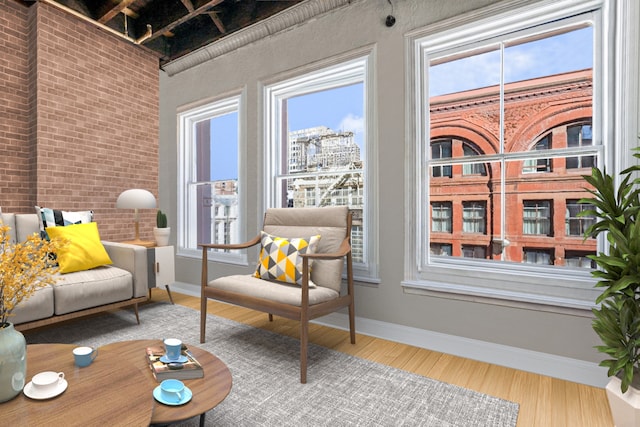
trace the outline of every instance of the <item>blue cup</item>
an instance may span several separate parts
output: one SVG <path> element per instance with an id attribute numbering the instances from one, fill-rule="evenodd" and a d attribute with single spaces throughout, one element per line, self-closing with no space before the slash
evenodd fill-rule
<path id="1" fill-rule="evenodd" d="M 82 347 L 77 347 L 73 349 L 73 353 L 76 366 L 81 367 L 85 367 L 91 364 L 96 357 L 98 353 L 97 348 L 88 347 L 87 345 Z"/>
<path id="2" fill-rule="evenodd" d="M 164 340 L 165 352 L 166 358 L 170 360 L 178 360 L 180 357 L 182 344 L 181 340 L 174 338 L 168 338 Z"/>
<path id="3" fill-rule="evenodd" d="M 183 399 L 184 391 L 184 384 L 180 380 L 174 379 L 168 379 L 161 382 L 160 386 L 161 392 L 161 396 L 166 402 L 175 403 L 179 403 Z"/>

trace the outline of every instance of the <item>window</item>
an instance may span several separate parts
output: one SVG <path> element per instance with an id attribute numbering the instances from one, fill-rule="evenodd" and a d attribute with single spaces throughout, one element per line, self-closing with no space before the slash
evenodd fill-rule
<path id="1" fill-rule="evenodd" d="M 578 200 L 567 200 L 566 217 L 566 235 L 571 236 L 583 237 L 586 230 L 595 223 L 595 218 L 591 216 L 578 216 L 580 212 L 587 210 L 595 210 L 595 206 L 588 204 L 582 204 L 578 203 Z"/>
<path id="2" fill-rule="evenodd" d="M 451 233 L 452 229 L 452 206 L 450 202 L 432 202 L 432 231 L 437 232 L 442 232 Z"/>
<path id="3" fill-rule="evenodd" d="M 446 140 L 444 141 L 436 141 L 432 143 L 431 147 L 432 159 L 440 159 L 451 158 L 452 154 L 452 140 Z M 452 169 L 451 165 L 447 165 L 443 166 L 434 166 L 432 169 L 432 177 L 452 177 Z"/>
<path id="4" fill-rule="evenodd" d="M 523 259 L 525 263 L 534 264 L 550 265 L 553 264 L 553 250 L 549 249 L 540 249 L 524 248 L 524 255 Z"/>
<path id="5" fill-rule="evenodd" d="M 486 247 L 482 246 L 472 245 L 463 245 L 462 248 L 463 256 L 467 258 L 478 258 L 482 259 L 486 258 Z"/>
<path id="6" fill-rule="evenodd" d="M 581 268 L 587 268 L 589 269 L 596 268 L 596 263 L 586 256 L 591 255 L 595 255 L 595 253 L 591 253 L 580 251 L 565 251 L 565 263 L 567 266 Z"/>
<path id="7" fill-rule="evenodd" d="M 524 161 L 523 173 L 530 173 L 551 172 L 551 160 L 548 158 L 539 158 L 537 159 L 529 159 Z M 535 146 L 536 151 L 542 150 L 546 150 L 550 149 L 550 142 L 551 136 L 547 135 L 538 142 Z"/>
<path id="8" fill-rule="evenodd" d="M 452 254 L 452 244 L 431 243 L 430 250 L 432 255 L 447 256 L 451 256 Z"/>
<path id="9" fill-rule="evenodd" d="M 486 176 L 486 169 L 483 163 L 464 163 L 463 166 L 463 175 L 477 175 Z M 473 148 L 469 143 L 463 143 L 463 155 L 466 157 L 476 156 L 480 154 L 477 149 Z"/>
<path id="10" fill-rule="evenodd" d="M 463 202 L 463 231 L 467 233 L 486 233 L 486 202 Z"/>
<path id="11" fill-rule="evenodd" d="M 412 49 L 408 79 L 412 101 L 410 105 L 407 169 L 414 180 L 408 179 L 406 190 L 411 217 L 406 229 L 406 267 L 403 285 L 405 292 L 422 295 L 444 292 L 450 298 L 469 299 L 480 296 L 516 305 L 532 303 L 549 311 L 562 311 L 566 308 L 590 309 L 598 293 L 589 270 L 566 258 L 607 249 L 603 239 L 577 239 L 565 231 L 567 227 L 577 230 L 585 226 L 569 219 L 561 220 L 567 198 L 574 200 L 589 196 L 586 182 L 580 177 L 589 166 L 607 167 L 610 174 L 630 165 L 628 151 L 635 138 L 637 65 L 628 65 L 621 58 L 631 57 L 638 46 L 634 21 L 640 5 L 630 2 L 562 0 L 536 3 L 535 7 L 514 2 L 503 5 L 493 5 L 414 31 L 407 37 Z M 486 235 L 472 236 L 480 242 L 470 242 L 464 230 L 470 221 L 456 220 L 456 209 L 472 197 L 486 201 Z M 440 232 L 434 202 L 450 201 L 454 208 L 451 235 Z M 433 245 L 452 244 L 453 256 L 434 256 Z M 486 258 L 472 258 L 469 246 L 486 246 Z M 487 174 L 469 176 L 469 165 L 483 165 Z M 465 141 L 477 154 L 457 147 L 457 141 Z M 451 156 L 443 147 L 443 141 L 452 141 Z M 447 180 L 441 178 L 449 168 L 452 172 Z"/>
<path id="12" fill-rule="evenodd" d="M 584 125 L 571 126 L 567 127 L 567 143 L 568 147 L 578 147 L 591 146 L 593 142 L 592 139 L 592 128 L 591 124 L 582 124 Z M 596 166 L 595 156 L 580 156 L 578 157 L 571 157 L 567 158 L 566 165 L 567 169 L 586 168 L 591 168 Z"/>
<path id="13" fill-rule="evenodd" d="M 369 52 L 358 52 L 341 58 L 331 60 L 332 64 L 301 72 L 295 77 L 283 79 L 265 86 L 267 137 L 265 180 L 267 191 L 265 205 L 269 207 L 348 206 L 353 215 L 352 237 L 354 274 L 359 280 L 377 281 L 376 239 L 374 234 L 376 218 L 368 200 L 375 191 L 375 176 L 369 172 L 368 165 L 372 158 L 373 144 L 367 118 L 370 110 L 369 80 L 370 58 Z"/>
<path id="14" fill-rule="evenodd" d="M 552 236 L 552 231 L 551 220 L 552 216 L 551 209 L 551 201 L 524 201 L 523 206 L 523 234 L 530 234 Z"/>
<path id="15" fill-rule="evenodd" d="M 242 224 L 239 172 L 240 110 L 241 96 L 237 95 L 182 112 L 178 115 L 180 128 L 179 173 L 180 178 L 179 195 L 179 216 L 178 251 L 184 255 L 200 256 L 199 243 L 240 243 L 240 231 Z M 213 250 L 212 258 L 223 261 L 238 262 L 244 255 L 230 253 L 224 254 L 219 250 Z"/>

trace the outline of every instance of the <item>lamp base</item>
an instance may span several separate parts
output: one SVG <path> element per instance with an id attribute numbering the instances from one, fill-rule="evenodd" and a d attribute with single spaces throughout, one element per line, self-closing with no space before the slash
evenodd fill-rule
<path id="1" fill-rule="evenodd" d="M 136 245 L 145 247 L 150 248 L 157 246 L 155 241 L 145 241 L 138 239 L 135 240 L 129 241 L 122 241 L 121 243 Z"/>

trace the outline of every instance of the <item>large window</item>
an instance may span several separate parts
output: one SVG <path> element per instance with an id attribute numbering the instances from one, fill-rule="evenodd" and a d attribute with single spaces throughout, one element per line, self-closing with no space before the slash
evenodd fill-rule
<path id="1" fill-rule="evenodd" d="M 617 151 L 611 129 L 616 127 L 612 114 L 626 92 L 613 90 L 615 81 L 630 83 L 622 70 L 613 68 L 616 38 L 616 31 L 633 31 L 631 22 L 617 28 L 614 11 L 618 2 L 599 0 L 580 2 L 561 0 L 519 8 L 514 3 L 504 10 L 493 5 L 451 22 L 443 22 L 416 32 L 410 39 L 413 49 L 411 87 L 414 91 L 411 125 L 415 138 L 409 148 L 409 168 L 415 171 L 416 180 L 408 180 L 407 193 L 415 220 L 407 226 L 407 258 L 416 262 L 407 272 L 403 288 L 412 293 L 448 292 L 463 298 L 471 295 L 585 309 L 592 307 L 595 292 L 585 256 L 596 253 L 603 240 L 574 238 L 586 227 L 588 218 L 578 222 L 572 201 L 589 196 L 582 175 L 591 167 L 611 166 Z M 441 233 L 442 215 L 434 209 L 441 199 L 450 201 L 454 209 L 450 237 Z M 486 234 L 470 235 L 481 221 L 482 208 L 467 201 L 472 198 L 486 200 L 485 216 Z M 462 218 L 457 218 L 456 206 L 462 206 Z M 451 247 L 446 255 L 434 248 Z M 486 247 L 485 258 L 479 248 Z"/>
<path id="2" fill-rule="evenodd" d="M 188 255 L 200 255 L 198 243 L 239 243 L 242 220 L 239 174 L 240 108 L 241 96 L 237 95 L 179 113 L 180 138 L 179 163 L 180 167 L 179 204 L 179 252 Z M 232 261 L 242 255 L 231 253 L 224 254 L 214 249 L 212 259 Z"/>
<path id="3" fill-rule="evenodd" d="M 372 205 L 368 202 L 375 189 L 374 177 L 369 171 L 372 147 L 370 124 L 367 118 L 370 113 L 369 74 L 371 60 L 369 54 L 360 53 L 320 68 L 301 72 L 298 76 L 282 80 L 265 87 L 267 127 L 267 146 L 265 176 L 267 195 L 265 202 L 266 206 L 281 207 L 315 207 L 347 205 L 353 215 L 352 240 L 355 276 L 362 280 L 377 280 L 377 268 L 375 244 L 375 217 Z"/>

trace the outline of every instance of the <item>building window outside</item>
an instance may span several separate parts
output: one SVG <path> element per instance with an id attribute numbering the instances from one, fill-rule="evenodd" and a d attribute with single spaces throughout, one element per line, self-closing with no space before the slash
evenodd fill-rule
<path id="1" fill-rule="evenodd" d="M 551 201 L 523 201 L 523 233 L 530 235 L 541 235 L 552 236 L 552 222 Z"/>
<path id="2" fill-rule="evenodd" d="M 592 127 L 591 123 L 572 126 L 567 126 L 567 143 L 568 147 L 573 148 L 589 146 L 593 146 Z M 588 168 L 596 167 L 596 156 L 580 156 L 578 157 L 567 157 L 566 164 L 567 169 Z"/>
<path id="3" fill-rule="evenodd" d="M 365 280 L 377 278 L 377 266 L 375 245 L 370 226 L 375 223 L 374 213 L 366 201 L 376 186 L 368 170 L 367 156 L 372 149 L 367 114 L 371 97 L 367 92 L 370 84 L 368 73 L 371 59 L 370 55 L 354 54 L 353 58 L 347 58 L 334 64 L 265 86 L 265 95 L 267 102 L 266 114 L 268 125 L 267 167 L 264 179 L 268 182 L 266 205 L 274 207 L 299 207 L 348 206 L 353 216 L 352 237 L 354 268 L 355 276 Z"/>
<path id="4" fill-rule="evenodd" d="M 240 231 L 241 223 L 239 169 L 240 165 L 239 152 L 240 133 L 239 118 L 241 95 L 237 95 L 179 113 L 180 148 L 179 153 L 179 174 L 181 182 L 179 189 L 179 217 L 178 250 L 184 254 L 200 255 L 199 243 L 238 243 L 240 239 Z M 241 256 L 220 250 L 211 250 L 216 254 L 212 259 L 232 261 Z"/>
<path id="5" fill-rule="evenodd" d="M 441 256 L 451 256 L 452 254 L 452 246 L 451 244 L 441 243 L 431 243 L 430 248 L 430 250 L 431 254 Z"/>
<path id="6" fill-rule="evenodd" d="M 595 206 L 588 204 L 582 204 L 575 200 L 567 200 L 566 217 L 566 235 L 570 236 L 583 237 L 586 230 L 595 223 L 595 218 L 591 216 L 579 216 L 579 213 L 586 210 L 595 210 Z"/>
<path id="7" fill-rule="evenodd" d="M 452 204 L 449 202 L 432 202 L 432 232 L 438 232 L 451 233 L 452 229 Z"/>
<path id="8" fill-rule="evenodd" d="M 535 159 L 524 160 L 523 173 L 538 173 L 551 172 L 551 159 L 547 158 L 539 158 Z M 535 151 L 546 150 L 551 148 L 550 140 L 552 136 L 547 135 L 538 142 L 535 146 Z"/>
<path id="9" fill-rule="evenodd" d="M 618 123 L 610 112 L 634 103 L 628 92 L 616 90 L 611 81 L 635 88 L 625 72 L 633 66 L 613 66 L 615 51 L 632 52 L 637 42 L 626 42 L 623 35 L 632 33 L 633 23 L 625 16 L 619 21 L 609 0 L 581 4 L 567 0 L 541 4 L 535 11 L 512 4 L 504 10 L 492 5 L 469 13 L 467 17 L 416 30 L 409 38 L 413 48 L 411 84 L 413 101 L 410 125 L 415 136 L 407 164 L 420 179 L 407 182 L 408 206 L 416 206 L 411 224 L 407 226 L 407 259 L 416 259 L 415 265 L 407 269 L 403 286 L 408 293 L 439 292 L 481 296 L 589 309 L 597 292 L 583 258 L 597 252 L 602 239 L 578 239 L 572 234 L 585 227 L 569 212 L 565 222 L 554 218 L 554 207 L 564 206 L 565 200 L 589 197 L 588 185 L 575 170 L 597 166 L 628 165 L 627 156 L 616 152 L 627 143 L 614 135 L 626 135 L 627 123 Z M 486 200 L 486 245 L 465 241 L 463 218 L 457 223 L 454 210 L 453 228 L 449 239 L 440 232 L 442 221 L 434 203 L 449 199 L 455 208 L 472 196 Z M 469 246 L 486 246 L 486 259 L 472 259 Z M 434 246 L 453 245 L 452 257 L 438 257 Z M 487 175 L 471 175 L 471 165 L 483 165 Z M 478 150 L 476 156 L 455 141 L 466 141 Z M 489 274 L 482 276 L 474 274 L 479 268 Z M 453 141 L 449 151 L 445 141 Z M 625 3 L 623 8 L 638 8 Z M 594 109 L 594 95 L 599 105 Z"/>
<path id="10" fill-rule="evenodd" d="M 568 266 L 579 268 L 593 269 L 596 268 L 596 263 L 586 256 L 591 255 L 591 254 L 586 252 L 580 251 L 565 251 L 565 264 Z"/>
<path id="11" fill-rule="evenodd" d="M 432 142 L 431 147 L 431 151 L 432 159 L 444 159 L 452 157 L 452 140 L 446 140 L 440 141 Z M 445 177 L 452 178 L 452 169 L 451 165 L 446 165 L 444 166 L 434 166 L 432 169 L 432 177 Z"/>
<path id="12" fill-rule="evenodd" d="M 525 263 L 533 264 L 548 265 L 553 265 L 553 250 L 549 249 L 542 249 L 524 248 L 524 255 L 523 259 Z"/>
<path id="13" fill-rule="evenodd" d="M 486 202 L 463 202 L 463 231 L 467 233 L 486 233 Z"/>
<path id="14" fill-rule="evenodd" d="M 477 258 L 482 259 L 486 258 L 486 247 L 482 246 L 472 245 L 463 245 L 462 247 L 463 257 L 468 258 Z"/>
<path id="15" fill-rule="evenodd" d="M 485 166 L 483 163 L 464 163 L 463 166 L 463 175 L 475 175 L 486 176 L 487 174 Z M 471 147 L 469 143 L 463 143 L 463 155 L 466 157 L 478 156 L 480 153 L 475 148 Z"/>

